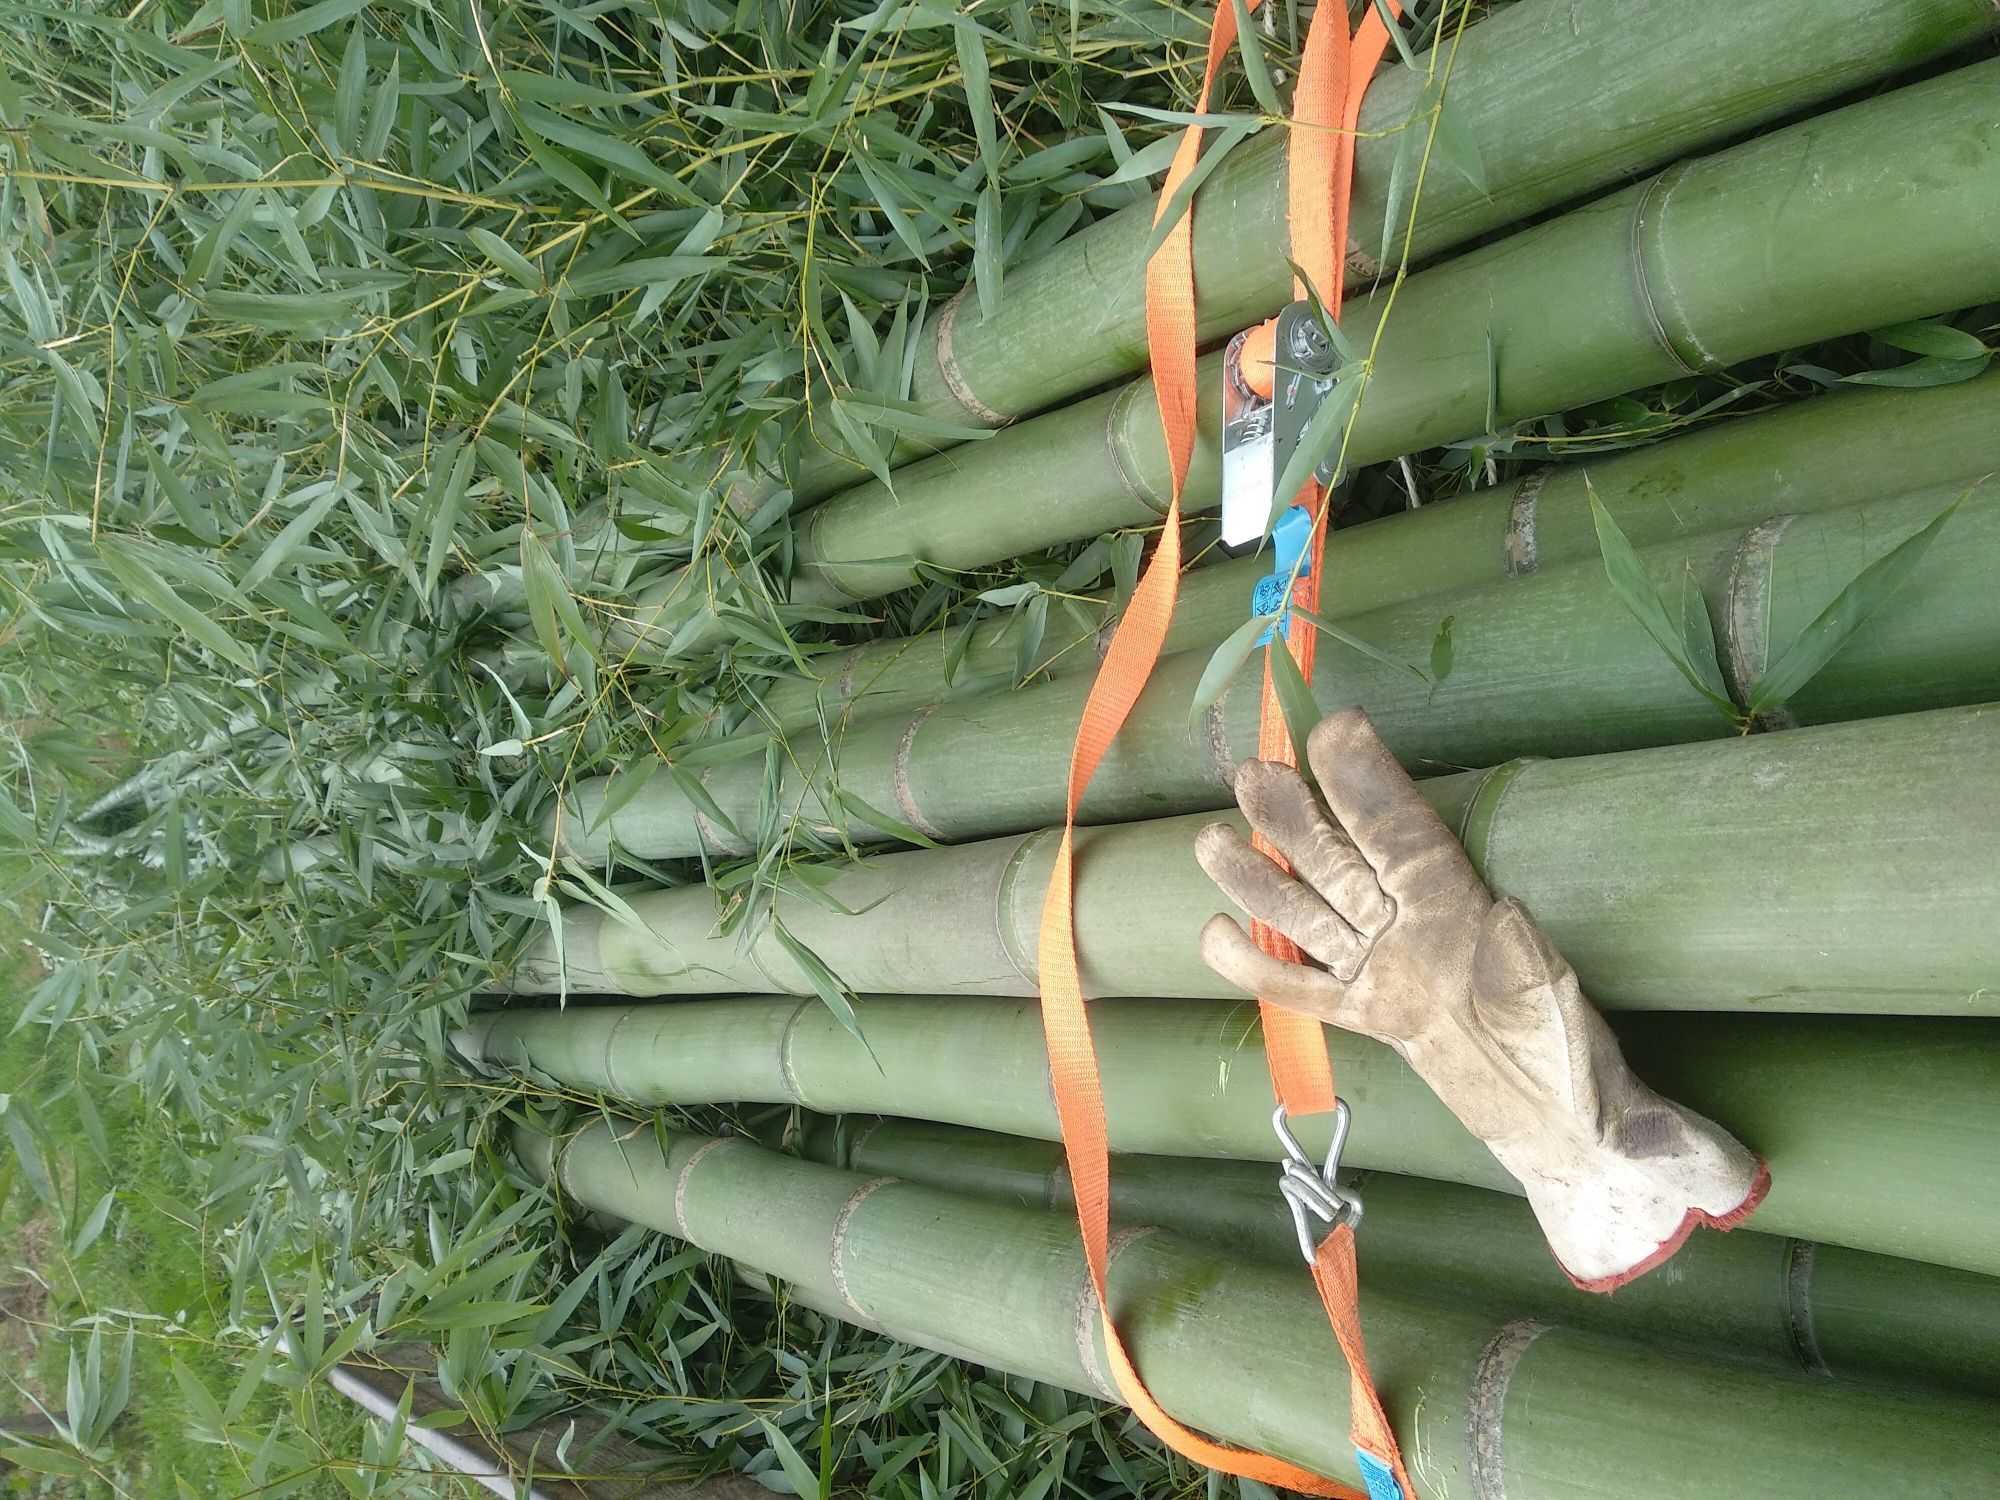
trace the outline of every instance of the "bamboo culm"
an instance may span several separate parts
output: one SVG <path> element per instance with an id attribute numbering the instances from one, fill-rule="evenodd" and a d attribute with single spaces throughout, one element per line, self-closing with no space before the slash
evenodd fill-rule
<path id="1" fill-rule="evenodd" d="M 2000 471 L 2000 369 L 1966 382 L 1938 387 L 1861 389 L 1799 401 L 1750 416 L 1725 420 L 1650 446 L 1532 471 L 1508 487 L 1475 492 L 1335 532 L 1329 541 L 1322 598 L 1328 613 L 1344 618 L 1416 598 L 1505 580 L 1599 556 L 1587 498 L 1593 490 L 1636 547 L 1752 524 L 1778 514 L 1805 514 L 1972 480 Z M 776 680 L 761 690 L 751 731 L 787 734 L 899 711 L 912 712 L 951 697 L 1013 685 L 1019 680 L 1019 618 L 1005 614 L 970 626 L 957 623 L 913 638 L 879 638 L 815 658 L 808 673 Z M 1193 569 L 1184 577 L 1166 652 L 1214 648 L 1244 621 L 1255 585 L 1271 568 L 1267 552 Z M 1117 611 L 1111 603 L 1053 598 L 1037 676 L 1092 670 Z"/>
<path id="2" fill-rule="evenodd" d="M 1341 1179 L 1366 1205 L 1356 1233 L 1365 1284 L 1428 1302 L 1457 1298 L 1492 1311 L 1610 1333 L 1644 1344 L 1668 1343 L 1754 1357 L 1809 1373 L 1937 1385 L 2000 1397 L 2000 1278 L 1743 1229 L 1725 1235 L 1698 1233 L 1676 1252 L 1669 1274 L 1648 1274 L 1611 1297 L 1582 1292 L 1561 1272 L 1526 1204 L 1506 1195 L 1401 1174 L 1352 1171 Z M 1033 1208 L 1074 1209 L 1062 1148 L 1056 1143 L 921 1121 L 792 1113 L 779 1137 L 796 1154 L 874 1178 L 881 1175 Z M 1158 1226 L 1226 1250 L 1292 1265 L 1299 1253 L 1296 1231 L 1269 1164 L 1127 1154 L 1112 1163 L 1112 1213 L 1116 1227 Z"/>
<path id="3" fill-rule="evenodd" d="M 1967 67 L 1669 169 L 1658 177 L 1346 304 L 1342 320 L 1372 363 L 1347 439 L 1346 463 L 1360 465 L 1789 347 L 2000 297 L 2000 123 L 1988 106 L 2000 79 L 2000 59 Z M 1169 495 L 1165 445 L 1150 384 L 1143 380 L 1007 429 L 988 440 L 905 467 L 890 488 L 872 481 L 814 509 L 796 535 L 792 601 L 826 606 L 874 598 L 920 581 L 926 569 L 969 570 L 1068 540 L 1159 522 Z M 638 592 L 608 631 L 614 649 L 672 658 L 703 649 L 718 638 L 714 569 L 680 572 Z M 1182 505 L 1197 514 L 1219 503 L 1218 384 L 1212 356 L 1202 385 L 1207 405 Z"/>
<path id="4" fill-rule="evenodd" d="M 1916 1396 L 1646 1349 L 1603 1336 L 1365 1292 L 1363 1318 L 1383 1399 L 1428 1497 L 1467 1500 L 1500 1492 L 1567 1497 L 1627 1497 L 1638 1472 L 1650 1495 L 1704 1497 L 1731 1484 L 1778 1496 L 1976 1494 L 2000 1462 L 2000 1425 L 1990 1404 L 1936 1392 Z M 530 1171 L 589 1209 L 658 1228 L 788 1282 L 799 1299 L 866 1327 L 1016 1373 L 1115 1399 L 1071 1219 L 793 1160 L 740 1140 L 720 1141 L 598 1120 L 564 1143 L 523 1130 L 515 1144 Z M 1111 1262 L 1109 1311 L 1129 1339 L 1143 1378 L 1169 1411 L 1216 1434 L 1353 1483 L 1340 1355 L 1302 1271 L 1241 1259 L 1158 1230 L 1122 1236 Z M 1638 1430 L 1629 1421 L 1631 1391 L 1645 1390 L 1648 1421 Z"/>
<path id="5" fill-rule="evenodd" d="M 1652 1086 L 1728 1128 L 1769 1163 L 1773 1183 L 1750 1228 L 1988 1275 L 2000 1273 L 2000 1200 L 1987 1181 L 2000 1144 L 2000 1037 L 1983 1021 L 1728 1016 L 1618 1017 L 1612 1023 L 1636 1072 Z M 560 1085 L 646 1107 L 724 1103 L 797 1104 L 826 1114 L 891 1114 L 1046 1140 L 1059 1139 L 1038 1009 L 1031 1001 L 862 996 L 853 1006 L 864 1043 L 817 1000 L 736 999 L 553 1009 L 512 1008 L 476 1015 L 456 1043 L 471 1060 L 527 1069 Z M 1271 1126 L 1273 1099 L 1254 1003 L 1118 1000 L 1091 1005 L 1113 1151 L 1271 1162 L 1280 1155 Z M 1342 1160 L 1351 1166 L 1518 1194 L 1518 1186 L 1388 1046 L 1331 1029 L 1325 1034 L 1338 1086 L 1354 1120 Z M 1328 1145 L 1325 1116 L 1299 1120 L 1300 1138 L 1316 1154 Z"/>
<path id="6" fill-rule="evenodd" d="M 1524 901 L 1574 966 L 1586 994 L 1604 1009 L 1733 1010 L 1971 1015 L 2000 1014 L 2000 860 L 2000 706 L 1977 706 L 1606 755 L 1523 762 L 1420 782 L 1493 889 Z M 780 891 L 773 910 L 785 929 L 856 992 L 1036 995 L 1039 922 L 1059 829 L 873 857 L 823 872 L 812 897 Z M 1086 994 L 1229 998 L 1235 993 L 1200 960 L 1198 930 L 1225 902 L 1192 857 L 1196 832 L 1219 815 L 1200 814 L 1078 829 L 1075 925 Z M 546 936 L 508 980 L 516 991 L 646 994 L 813 992 L 813 977 L 767 924 L 754 939 L 717 930 L 714 894 L 692 886 L 631 895 L 632 920 L 574 904 L 562 914 L 566 982 Z"/>
<path id="7" fill-rule="evenodd" d="M 1419 597 L 1342 622 L 1358 637 L 1403 663 L 1423 663 L 1448 618 L 1453 667 L 1443 680 L 1383 663 L 1333 639 L 1319 653 L 1312 690 L 1321 710 L 1361 704 L 1399 757 L 1416 776 L 1526 756 L 1572 756 L 1731 736 L 1737 724 L 1693 687 L 1624 603 L 1603 563 L 1591 559 L 1472 590 Z M 1094 679 L 1075 673 L 1013 694 L 979 695 L 872 720 L 822 741 L 807 736 L 784 757 L 774 800 L 783 817 L 863 843 L 895 840 L 889 817 L 936 840 L 963 840 L 1023 831 L 1063 817 L 1070 750 Z M 1991 587 L 1992 560 L 2000 555 L 2000 484 L 1956 513 L 1905 585 L 1770 722 L 1797 725 L 2000 700 L 2000 591 Z M 1868 564 L 1929 523 L 1963 491 L 1946 489 L 1816 515 L 1769 518 L 1750 528 L 1660 545 L 1641 555 L 1665 598 L 1703 590 L 1722 674 L 1742 707 L 1758 674 L 1787 651 Z M 1099 822 L 1228 807 L 1235 767 L 1256 753 L 1262 715 L 1262 655 L 1251 658 L 1196 722 L 1190 720 L 1212 653 L 1193 650 L 1162 660 L 1081 807 L 1082 818 Z M 705 769 L 696 788 L 657 773 L 605 818 L 607 778 L 585 779 L 552 817 L 569 852 L 600 862 L 615 848 L 644 859 L 743 854 L 772 793 L 764 755 L 747 755 Z M 1513 509 L 1516 538 L 1535 536 L 1533 498 Z"/>

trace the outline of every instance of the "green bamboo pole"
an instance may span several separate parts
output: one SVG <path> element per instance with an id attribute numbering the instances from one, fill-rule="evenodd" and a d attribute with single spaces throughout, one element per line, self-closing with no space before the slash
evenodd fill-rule
<path id="1" fill-rule="evenodd" d="M 1461 836 L 1491 887 L 1526 902 L 1575 966 L 1586 992 L 1604 1008 L 1770 1010 L 1963 1015 L 2000 1013 L 2000 861 L 2000 706 L 1980 706 L 1623 753 L 1528 762 L 1420 783 Z M 1033 995 L 1040 915 L 1057 829 L 975 843 L 883 855 L 837 867 L 811 897 L 780 893 L 775 909 L 785 928 L 856 991 Z M 1194 836 L 1213 813 L 1080 829 L 1075 924 L 1089 994 L 1227 998 L 1234 992 L 1199 959 L 1198 929 L 1226 904 L 1192 857 Z M 564 911 L 567 988 L 629 994 L 812 992 L 809 976 L 769 929 L 753 942 L 716 932 L 714 898 L 704 886 L 633 894 L 629 904 L 643 928 L 583 906 Z M 520 993 L 561 988 L 548 938 L 511 977 Z"/>
<path id="2" fill-rule="evenodd" d="M 1486 191 L 1441 163 L 1428 173 L 1409 253 L 1418 260 L 1990 35 L 1996 16 L 1989 0 L 1687 0 L 1671 7 L 1619 8 L 1525 0 L 1466 30 L 1449 62 L 1451 105 L 1479 145 Z M 1008 270 L 1002 300 L 990 319 L 969 296 L 948 304 L 926 323 L 910 401 L 923 416 L 970 426 L 998 426 L 1140 370 L 1146 365 L 1142 268 L 1154 214 L 1150 198 L 1072 235 L 1035 260 Z M 1210 340 L 1271 315 L 1291 294 L 1284 192 L 1288 132 L 1270 128 L 1225 159 L 1197 197 L 1193 223 L 1201 337 Z M 1404 67 L 1383 69 L 1365 97 L 1355 168 L 1350 267 L 1364 278 L 1401 255 L 1403 223 L 1385 240 L 1390 176 L 1425 80 Z M 808 503 L 869 476 L 804 430 L 794 450 L 796 497 Z M 907 439 L 893 450 L 898 463 L 929 449 Z"/>
<path id="3" fill-rule="evenodd" d="M 1531 1212 L 1517 1198 L 1396 1173 L 1354 1172 L 1342 1178 L 1366 1204 L 1357 1239 L 1366 1284 L 1429 1302 L 1446 1296 L 1519 1316 L 1615 1334 L 1641 1342 L 1715 1347 L 1820 1374 L 1884 1378 L 2000 1396 L 2000 1278 L 1747 1230 L 1693 1236 L 1672 1259 L 1670 1272 L 1645 1276 L 1611 1297 L 1582 1292 L 1561 1273 Z M 788 1115 L 784 1143 L 804 1157 L 872 1177 L 881 1175 L 1033 1208 L 1072 1209 L 1075 1201 L 1059 1144 L 922 1121 L 796 1114 Z M 1299 1255 L 1294 1227 L 1269 1164 L 1127 1154 L 1112 1164 L 1112 1213 L 1118 1227 L 1155 1225 L 1220 1248 L 1289 1264 Z"/>
<path id="4" fill-rule="evenodd" d="M 1774 1185 L 1751 1223 L 1758 1230 L 1985 1274 L 2000 1274 L 2000 1200 L 1987 1181 L 2000 1143 L 2000 1033 L 1980 1020 L 1736 1016 L 1614 1017 L 1613 1025 L 1635 1069 L 1649 1084 L 1731 1130 L 1768 1161 Z M 864 1043 L 816 1000 L 743 999 L 500 1011 L 477 1015 L 456 1042 L 472 1060 L 532 1070 L 560 1084 L 646 1106 L 791 1102 L 826 1114 L 887 1113 L 1047 1140 L 1059 1138 L 1039 1014 L 1032 1001 L 863 996 L 854 1004 Z M 1120 1000 L 1092 1004 L 1112 1149 L 1116 1152 L 1269 1161 L 1280 1155 L 1270 1124 L 1273 1100 L 1254 1003 Z M 1345 1158 L 1352 1166 L 1517 1193 L 1511 1178 L 1386 1045 L 1332 1029 L 1325 1033 L 1340 1091 L 1354 1112 Z M 1316 1152 L 1327 1144 L 1324 1118 L 1300 1120 L 1300 1137 Z"/>
<path id="5" fill-rule="evenodd" d="M 1454 667 L 1437 683 L 1330 641 L 1321 652 L 1312 689 L 1322 709 L 1361 703 L 1404 763 L 1418 776 L 1527 755 L 1581 755 L 1731 735 L 1733 721 L 1693 689 L 1619 597 L 1601 560 L 1590 560 L 1473 590 L 1425 597 L 1346 619 L 1355 634 L 1406 663 L 1426 663 L 1443 619 L 1453 620 Z M 786 760 L 776 804 L 814 828 L 842 824 L 851 840 L 880 843 L 895 833 L 842 812 L 841 797 L 855 797 L 935 839 L 962 840 L 1022 831 L 1063 817 L 1070 750 L 1094 679 L 1071 674 L 1018 693 L 978 695 L 866 721 L 828 741 L 802 735 Z M 1788 705 L 1788 721 L 1806 723 L 2000 700 L 2000 591 L 1991 587 L 1993 560 L 2000 555 L 2000 484 L 1993 495 L 1956 515 L 1902 590 Z M 1870 562 L 1925 526 L 1964 491 L 1947 489 L 1683 540 L 1647 550 L 1650 571 L 1670 599 L 1697 583 L 1707 599 L 1723 675 L 1745 705 L 1757 673 L 1784 653 Z M 1234 766 L 1257 753 L 1262 705 L 1262 661 L 1252 662 L 1195 725 L 1189 719 L 1212 654 L 1196 649 L 1163 660 L 1082 807 L 1096 823 L 1229 806 Z M 557 822 L 564 847 L 599 862 L 616 846 L 643 859 L 749 852 L 716 821 L 754 830 L 768 789 L 763 755 L 718 763 L 699 778 L 708 815 L 699 817 L 689 787 L 659 774 L 605 818 L 606 779 L 579 782 Z M 1386 563 L 1420 567 L 1424 537 L 1416 532 Z"/>
<path id="6" fill-rule="evenodd" d="M 2000 79 L 1997 59 L 1904 88 L 1703 158 L 1347 304 L 1343 318 L 1357 346 L 1374 349 L 1372 371 L 1348 435 L 1347 462 L 1360 465 L 1765 353 L 2000 297 L 2000 123 L 1990 106 Z M 1149 381 L 1141 381 L 1004 430 L 991 439 L 906 466 L 890 487 L 868 482 L 813 510 L 796 537 L 792 600 L 823 605 L 870 599 L 919 582 L 924 568 L 971 569 L 1070 539 L 1157 522 L 1168 501 L 1166 450 Z M 677 656 L 716 638 L 711 570 L 689 570 L 639 592 L 614 630 L 617 648 Z M 1196 514 L 1219 503 L 1218 389 L 1210 359 L 1204 426 L 1182 503 Z"/>
<path id="7" fill-rule="evenodd" d="M 1861 390 L 1804 400 L 1751 416 L 1712 423 L 1692 433 L 1647 447 L 1532 471 L 1511 487 L 1481 491 L 1342 530 L 1329 543 L 1324 597 L 1331 613 L 1349 617 L 1425 595 L 1496 582 L 1598 556 L 1587 500 L 1592 488 L 1637 547 L 1754 523 L 1779 514 L 1802 514 L 1975 479 L 2000 470 L 2000 369 L 1973 380 L 1943 387 Z M 1018 622 L 1006 616 L 976 626 L 962 648 L 957 625 L 915 637 L 878 639 L 814 659 L 811 673 L 778 680 L 760 692 L 759 716 L 784 734 L 818 727 L 823 714 L 834 721 L 916 710 L 950 697 L 1016 681 Z M 1212 564 L 1187 573 L 1167 643 L 1168 653 L 1214 647 L 1243 621 L 1254 586 L 1271 565 L 1266 554 Z M 1091 669 L 1115 610 L 1108 604 L 1053 600 L 1043 658 L 1050 676 Z M 949 674 L 947 652 L 959 653 Z"/>
<path id="8" fill-rule="evenodd" d="M 1920 1396 L 1648 1350 L 1593 1334 L 1369 1293 L 1363 1311 L 1375 1373 L 1415 1474 L 1432 1500 L 1488 1500 L 1501 1492 L 1542 1497 L 1629 1497 L 1636 1479 L 1649 1495 L 1703 1497 L 1735 1485 L 1769 1496 L 1977 1494 L 2000 1463 L 2000 1423 L 1991 1404 L 1934 1392 Z M 655 1227 L 788 1282 L 805 1301 L 920 1344 L 1073 1389 L 1113 1397 L 1073 1226 L 1069 1219 L 792 1160 L 747 1143 L 651 1132 L 597 1121 L 563 1145 L 520 1131 L 515 1145 L 531 1171 L 585 1207 Z M 1340 1355 L 1301 1271 L 1236 1258 L 1162 1232 L 1126 1236 L 1111 1261 L 1109 1305 L 1151 1390 L 1169 1410 L 1200 1427 L 1353 1483 Z"/>

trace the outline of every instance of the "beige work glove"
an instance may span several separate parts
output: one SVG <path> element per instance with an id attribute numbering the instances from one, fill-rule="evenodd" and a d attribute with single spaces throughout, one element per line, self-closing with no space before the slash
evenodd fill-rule
<path id="1" fill-rule="evenodd" d="M 1760 1202 L 1770 1180 L 1762 1162 L 1715 1124 L 1657 1095 L 1632 1074 L 1603 1018 L 1583 998 L 1575 974 L 1522 904 L 1492 897 L 1459 843 L 1383 744 L 1365 713 L 1356 707 L 1329 716 L 1309 736 L 1308 759 L 1333 815 L 1289 766 L 1253 760 L 1240 767 L 1235 790 L 1243 813 L 1297 871 L 1292 879 L 1228 824 L 1205 827 L 1195 846 L 1203 868 L 1238 906 L 1290 938 L 1319 966 L 1284 962 L 1261 951 L 1234 918 L 1217 914 L 1201 932 L 1203 957 L 1221 976 L 1272 1003 L 1378 1039 L 1393 1047 L 1524 1188 L 1560 1265 L 1579 1286 L 1606 1292 L 1667 1259 L 1698 1223 L 1733 1228 Z"/>

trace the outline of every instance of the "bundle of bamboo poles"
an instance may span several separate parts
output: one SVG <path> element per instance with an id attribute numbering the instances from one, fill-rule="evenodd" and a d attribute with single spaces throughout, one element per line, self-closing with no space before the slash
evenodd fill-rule
<path id="1" fill-rule="evenodd" d="M 1804 343 L 2000 297 L 2000 152 L 1988 103 L 2000 81 L 2000 59 L 1947 73 L 1692 162 L 1345 305 L 1343 321 L 1357 347 L 1371 348 L 1367 388 L 1346 438 L 1346 461 L 1360 465 Z M 1167 503 L 1167 453 L 1150 382 L 1145 379 L 1015 426 L 974 447 L 920 461 L 815 508 L 796 537 L 792 601 L 825 605 L 871 599 L 920 582 L 925 569 L 964 570 L 1115 528 L 1156 523 Z M 612 628 L 614 648 L 637 655 L 678 656 L 713 642 L 719 624 L 707 570 L 690 570 L 636 592 Z M 1220 501 L 1218 364 L 1211 357 L 1203 384 L 1209 402 L 1182 504 L 1192 514 Z"/>
<path id="2" fill-rule="evenodd" d="M 1384 1402 L 1427 1496 L 1625 1495 L 1639 1473 L 1649 1494 L 1693 1497 L 1723 1489 L 1775 1496 L 1977 1494 L 2000 1463 L 2000 1428 L 1991 1402 L 1934 1391 L 1917 1397 L 1863 1382 L 1812 1380 L 1752 1363 L 1693 1356 L 1434 1297 L 1421 1300 L 1366 1286 L 1362 1314 Z M 1072 1219 L 1060 1215 L 791 1159 L 742 1140 L 692 1137 L 642 1123 L 599 1119 L 564 1141 L 524 1129 L 515 1146 L 532 1171 L 589 1209 L 660 1229 L 783 1278 L 795 1298 L 845 1319 L 1004 1369 L 1115 1399 Z M 1149 1387 L 1164 1404 L 1211 1431 L 1352 1483 L 1357 1477 L 1344 1414 L 1340 1355 L 1303 1271 L 1144 1228 L 1122 1235 L 1111 1258 L 1109 1303 Z M 1633 1423 L 1632 1397 L 1643 1390 L 1646 1422 Z"/>
<path id="3" fill-rule="evenodd" d="M 1691 0 L 1666 11 L 1577 7 L 1562 0 L 1522 0 L 1446 41 L 1447 57 L 1419 63 L 1447 68 L 1452 106 L 1481 149 L 1482 183 L 1442 170 L 1429 175 L 1411 239 L 1387 211 L 1395 165 L 1425 82 L 1421 72 L 1392 67 L 1368 90 L 1357 143 L 1349 265 L 1365 278 L 1408 253 L 1419 260 L 1991 36 L 1998 21 L 1990 0 Z M 1137 371 L 1145 364 L 1143 266 L 1156 208 L 1150 199 L 1093 224 L 1007 275 L 1008 294 L 990 316 L 960 297 L 926 321 L 908 406 L 920 418 L 975 428 L 1001 426 Z M 1201 337 L 1211 340 L 1268 316 L 1290 297 L 1292 260 L 1285 219 L 1286 132 L 1271 130 L 1249 140 L 1216 167 L 1194 199 L 1194 248 Z M 861 463 L 827 443 L 825 423 L 797 431 L 775 473 L 746 480 L 730 497 L 747 514 L 788 493 L 792 504 L 810 504 L 869 477 Z M 518 578 L 503 568 L 464 579 L 458 593 L 464 604 L 518 602 Z M 943 439 L 898 438 L 889 455 L 899 465 L 933 450 Z"/>
<path id="4" fill-rule="evenodd" d="M 1364 1311 L 1389 1409 L 1427 1495 L 1564 1494 L 1684 1493 L 1981 1493 L 2000 1466 L 2000 1203 L 1985 1185 L 2000 1142 L 2000 863 L 1999 513 L 1977 484 L 2000 465 L 2000 372 L 1961 385 L 1823 398 L 1335 536 L 1321 598 L 1365 650 L 1327 640 L 1311 690 L 1321 706 L 1363 702 L 1496 892 L 1522 898 L 1566 954 L 1645 1081 L 1738 1134 L 1773 1170 L 1750 1233 L 1704 1239 L 1609 1303 L 1564 1284 L 1509 1176 L 1387 1046 L 1327 1033 L 1366 1197 Z M 770 735 L 576 790 L 553 830 L 564 853 L 595 861 L 767 854 L 787 835 L 931 845 L 825 867 L 719 931 L 714 891 L 691 885 L 571 905 L 457 1042 L 466 1056 L 629 1106 L 771 1105 L 902 1119 L 852 1127 L 804 1117 L 785 1138 L 816 1162 L 599 1112 L 570 1139 L 520 1132 L 523 1162 L 586 1208 L 691 1239 L 837 1316 L 1026 1375 L 1112 1396 L 1061 1170 L 1034 968 L 1071 743 L 1110 606 L 1085 606 L 1045 680 L 1016 693 L 964 691 L 925 642 L 866 642 L 768 695 Z M 1727 147 L 1350 300 L 1343 321 L 1373 357 L 1347 456 L 1366 463 L 1657 382 L 2000 296 L 2000 60 L 1962 66 Z M 1202 965 L 1195 935 L 1224 901 L 1191 857 L 1258 736 L 1258 685 L 1209 682 L 1212 648 L 1243 626 L 1259 558 L 1198 570 L 1158 672 L 1083 807 L 1074 921 L 1103 1076 L 1121 1232 L 1109 1299 L 1154 1392 L 1184 1421 L 1349 1478 L 1334 1351 L 1270 1182 L 1272 1096 L 1255 1009 Z M 927 326 L 912 407 L 972 427 L 1041 414 L 979 444 L 923 456 L 823 503 L 798 527 L 794 602 L 869 600 L 918 578 L 1158 519 L 1166 494 L 1164 446 L 1147 381 L 1060 404 L 1139 368 L 1141 216 L 1124 214 L 1015 273 L 992 320 L 960 297 Z M 1849 0 L 1720 7 L 1705 39 L 1688 7 L 1644 20 L 1525 0 L 1465 34 L 1459 104 L 1477 116 L 1491 193 L 1446 182 L 1409 246 L 1372 244 L 1390 156 L 1369 125 L 1409 111 L 1416 83 L 1400 74 L 1372 95 L 1360 148 L 1357 259 L 1433 255 L 1993 29 L 1991 0 Z M 1205 331 L 1222 334 L 1285 300 L 1277 133 L 1239 149 L 1207 181 L 1196 214 Z M 1970 491 L 1919 564 L 1776 713 L 1748 714 L 1759 674 L 1848 605 L 1852 581 Z M 1734 714 L 1704 698 L 1663 654 L 1600 556 L 1593 494 L 1633 539 L 1651 581 L 1709 635 Z M 715 600 L 684 575 L 629 598 L 624 647 L 674 657 L 707 642 Z M 1494 80 L 1537 39 L 1566 68 L 1619 51 L 1540 113 Z M 790 500 L 815 501 L 860 473 L 838 454 L 793 452 Z M 996 628 L 965 641 L 956 670 L 975 684 L 1011 674 L 1013 650 Z M 1187 495 L 1197 513 L 1218 499 L 1213 411 Z M 527 997 L 586 992 L 699 1000 L 543 1009 Z M 1451 620 L 1451 671 L 1407 671 Z M 1784 40 L 1716 61 L 1777 25 Z"/>

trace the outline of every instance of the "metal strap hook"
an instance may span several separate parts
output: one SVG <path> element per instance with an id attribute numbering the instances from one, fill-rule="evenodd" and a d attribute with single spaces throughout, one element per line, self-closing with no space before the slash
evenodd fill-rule
<path id="1" fill-rule="evenodd" d="M 1319 1240 L 1341 1224 L 1357 1225 L 1364 1211 L 1360 1196 L 1339 1186 L 1336 1180 L 1351 1118 L 1347 1103 L 1336 1099 L 1333 1135 L 1324 1165 L 1316 1165 L 1291 1130 L 1286 1109 L 1281 1104 L 1273 1114 L 1273 1128 L 1283 1148 L 1279 1187 L 1292 1213 L 1301 1252 L 1308 1265 L 1315 1264 Z M 1308 1217 L 1322 1221 L 1326 1229 L 1316 1232 Z"/>

